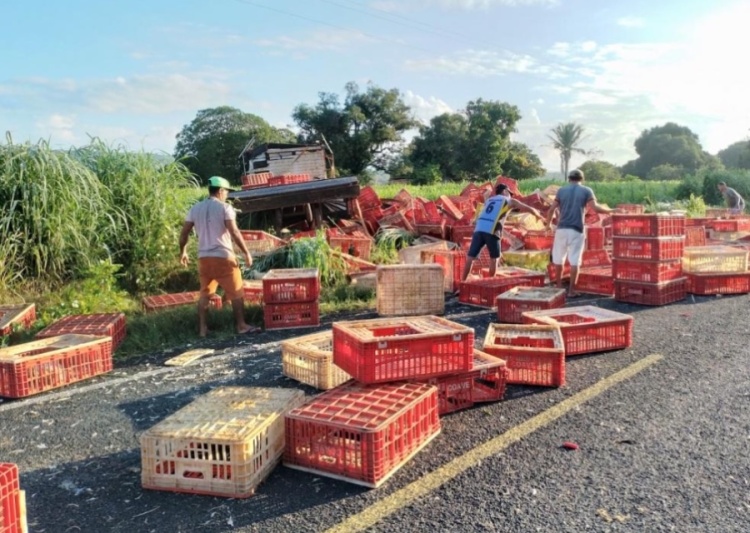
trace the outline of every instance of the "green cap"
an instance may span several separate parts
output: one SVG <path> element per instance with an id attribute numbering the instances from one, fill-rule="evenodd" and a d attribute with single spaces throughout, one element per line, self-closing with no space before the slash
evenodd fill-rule
<path id="1" fill-rule="evenodd" d="M 218 176 L 214 176 L 208 179 L 208 186 L 230 190 L 235 190 L 235 188 L 230 185 L 229 181 L 222 177 Z"/>

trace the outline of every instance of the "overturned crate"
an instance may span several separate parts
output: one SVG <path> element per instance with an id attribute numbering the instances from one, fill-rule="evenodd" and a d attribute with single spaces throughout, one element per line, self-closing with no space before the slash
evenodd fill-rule
<path id="1" fill-rule="evenodd" d="M 473 366 L 471 370 L 442 377 L 432 378 L 425 382 L 434 385 L 438 388 L 438 401 L 439 415 L 443 415 L 471 407 L 478 403 L 495 402 L 503 399 L 508 378 L 508 371 L 506 361 L 474 348 L 473 355 Z"/>
<path id="2" fill-rule="evenodd" d="M 549 387 L 559 387 L 565 385 L 565 361 L 564 340 L 559 326 L 549 325 L 489 324 L 485 338 L 483 350 L 506 361 L 508 372 L 507 383 Z"/>
<path id="3" fill-rule="evenodd" d="M 377 301 L 376 305 L 377 313 L 382 316 L 425 315 L 443 314 L 445 309 L 444 278 L 443 268 L 437 264 L 423 264 L 421 265 L 384 265 L 378 266 L 376 271 L 377 285 Z"/>
<path id="4" fill-rule="evenodd" d="M 523 324 L 523 312 L 561 308 L 566 303 L 566 293 L 565 289 L 538 287 L 515 287 L 497 296 L 496 301 L 498 322 Z"/>
<path id="5" fill-rule="evenodd" d="M 149 489 L 238 498 L 246 498 L 253 495 L 257 487 L 281 460 L 284 448 L 284 416 L 289 410 L 303 404 L 304 394 L 299 390 L 266 388 L 227 387 L 212 390 L 148 430 L 140 438 L 142 466 L 142 487 Z"/>
<path id="6" fill-rule="evenodd" d="M 633 336 L 633 317 L 625 314 L 600 308 L 595 306 L 578 306 L 542 311 L 535 311 L 523 313 L 524 322 L 528 324 L 545 324 L 559 327 L 563 335 L 566 356 L 600 352 L 623 349 L 632 346 Z"/>
<path id="7" fill-rule="evenodd" d="M 0 336 L 4 336 L 8 335 L 12 332 L 14 327 L 19 327 L 26 329 L 32 326 L 36 319 L 36 309 L 35 304 L 28 304 L 6 305 L 0 306 Z"/>
<path id="8" fill-rule="evenodd" d="M 281 344 L 283 374 L 290 378 L 319 389 L 328 390 L 340 385 L 351 379 L 351 376 L 333 362 L 333 331 L 326 331 L 285 340 Z"/>
<path id="9" fill-rule="evenodd" d="M 68 334 L 36 340 L 0 349 L 0 397 L 21 398 L 60 387 L 111 371 L 113 366 L 111 337 L 74 334 Z"/>
<path id="10" fill-rule="evenodd" d="M 333 323 L 334 362 L 361 383 L 380 383 L 399 380 L 418 380 L 472 370 L 474 335 L 474 329 L 436 316 L 389 318 Z"/>
<path id="11" fill-rule="evenodd" d="M 466 262 L 466 253 L 461 250 L 449 250 L 429 249 L 421 252 L 421 262 L 425 264 L 437 264 L 442 267 L 444 275 L 443 279 L 444 285 L 445 292 L 453 292 L 457 290 L 461 281 Z"/>
<path id="12" fill-rule="evenodd" d="M 377 386 L 367 386 L 352 382 L 318 395 L 308 403 L 289 412 L 285 418 L 286 447 L 284 454 L 284 466 L 374 488 L 381 485 L 440 433 L 437 392 L 435 386 L 419 383 L 384 384 Z"/>

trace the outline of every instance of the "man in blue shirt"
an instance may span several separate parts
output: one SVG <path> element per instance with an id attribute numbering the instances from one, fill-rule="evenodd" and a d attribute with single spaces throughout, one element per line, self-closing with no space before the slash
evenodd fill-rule
<path id="1" fill-rule="evenodd" d="M 585 244 L 584 227 L 585 208 L 590 204 L 597 213 L 611 214 L 617 211 L 598 204 L 592 190 L 582 184 L 585 175 L 580 169 L 574 169 L 569 174 L 569 184 L 559 189 L 555 199 L 547 214 L 546 222 L 549 227 L 556 211 L 559 209 L 560 214 L 552 248 L 552 261 L 556 270 L 557 287 L 562 289 L 562 273 L 563 265 L 567 257 L 571 267 L 570 282 L 567 298 L 574 298 L 580 295 L 576 291 L 579 267 Z"/>
<path id="2" fill-rule="evenodd" d="M 490 277 L 494 277 L 496 273 L 498 258 L 502 263 L 500 241 L 502 235 L 503 225 L 509 212 L 514 208 L 531 213 L 541 220 L 542 216 L 538 210 L 512 198 L 512 193 L 506 184 L 498 184 L 495 189 L 495 195 L 486 200 L 476 222 L 462 277 L 462 281 L 466 280 L 471 270 L 473 261 L 477 258 L 483 247 L 487 246 L 491 260 L 489 268 Z"/>

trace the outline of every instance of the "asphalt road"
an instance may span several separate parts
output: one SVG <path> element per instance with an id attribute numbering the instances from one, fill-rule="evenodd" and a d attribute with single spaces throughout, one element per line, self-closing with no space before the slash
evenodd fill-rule
<path id="1" fill-rule="evenodd" d="M 239 500 L 144 490 L 140 486 L 139 434 L 213 387 L 228 385 L 299 387 L 309 394 L 315 392 L 282 376 L 278 340 L 311 330 L 264 333 L 221 346 L 218 354 L 186 368 L 162 367 L 161 362 L 183 349 L 133 359 L 108 375 L 25 400 L 0 402 L 0 460 L 18 463 L 27 499 L 30 532 L 321 532 L 369 511 L 367 532 L 454 532 L 743 532 L 750 531 L 750 334 L 749 297 L 689 298 L 681 303 L 655 308 L 632 306 L 597 297 L 575 300 L 576 305 L 593 303 L 635 316 L 634 345 L 627 350 L 567 358 L 567 386 L 557 389 L 510 386 L 505 401 L 483 405 L 442 418 L 442 434 L 377 491 L 279 466 L 251 499 Z M 448 318 L 475 327 L 478 346 L 494 313 L 456 304 L 453 299 L 447 307 Z M 470 454 L 483 444 L 514 433 L 530 421 L 541 421 L 533 430 L 472 462 Z M 656 353 L 664 357 L 614 385 L 602 387 L 603 380 Z M 433 482 L 452 460 L 464 461 L 465 468 L 441 482 Z M 579 444 L 578 451 L 560 447 L 566 440 Z M 563 404 L 569 407 L 555 418 L 549 414 Z M 594 391 L 585 401 L 578 401 L 583 391 Z M 332 317 L 324 317 L 323 329 L 330 327 Z"/>

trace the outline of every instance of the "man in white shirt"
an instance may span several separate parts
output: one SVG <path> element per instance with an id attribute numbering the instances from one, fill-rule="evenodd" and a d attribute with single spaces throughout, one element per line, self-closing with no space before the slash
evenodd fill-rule
<path id="1" fill-rule="evenodd" d="M 194 228 L 198 237 L 198 267 L 201 287 L 198 305 L 199 335 L 204 338 L 208 332 L 206 320 L 209 297 L 214 294 L 219 285 L 231 302 L 237 330 L 240 334 L 259 330 L 245 323 L 244 312 L 244 293 L 242 277 L 232 244 L 234 243 L 242 251 L 246 266 L 252 265 L 252 259 L 236 223 L 236 212 L 226 201 L 231 186 L 227 180 L 221 177 L 215 176 L 208 180 L 209 198 L 194 205 L 187 214 L 179 240 L 181 265 L 187 266 L 189 261 L 186 249 L 190 233 Z"/>

